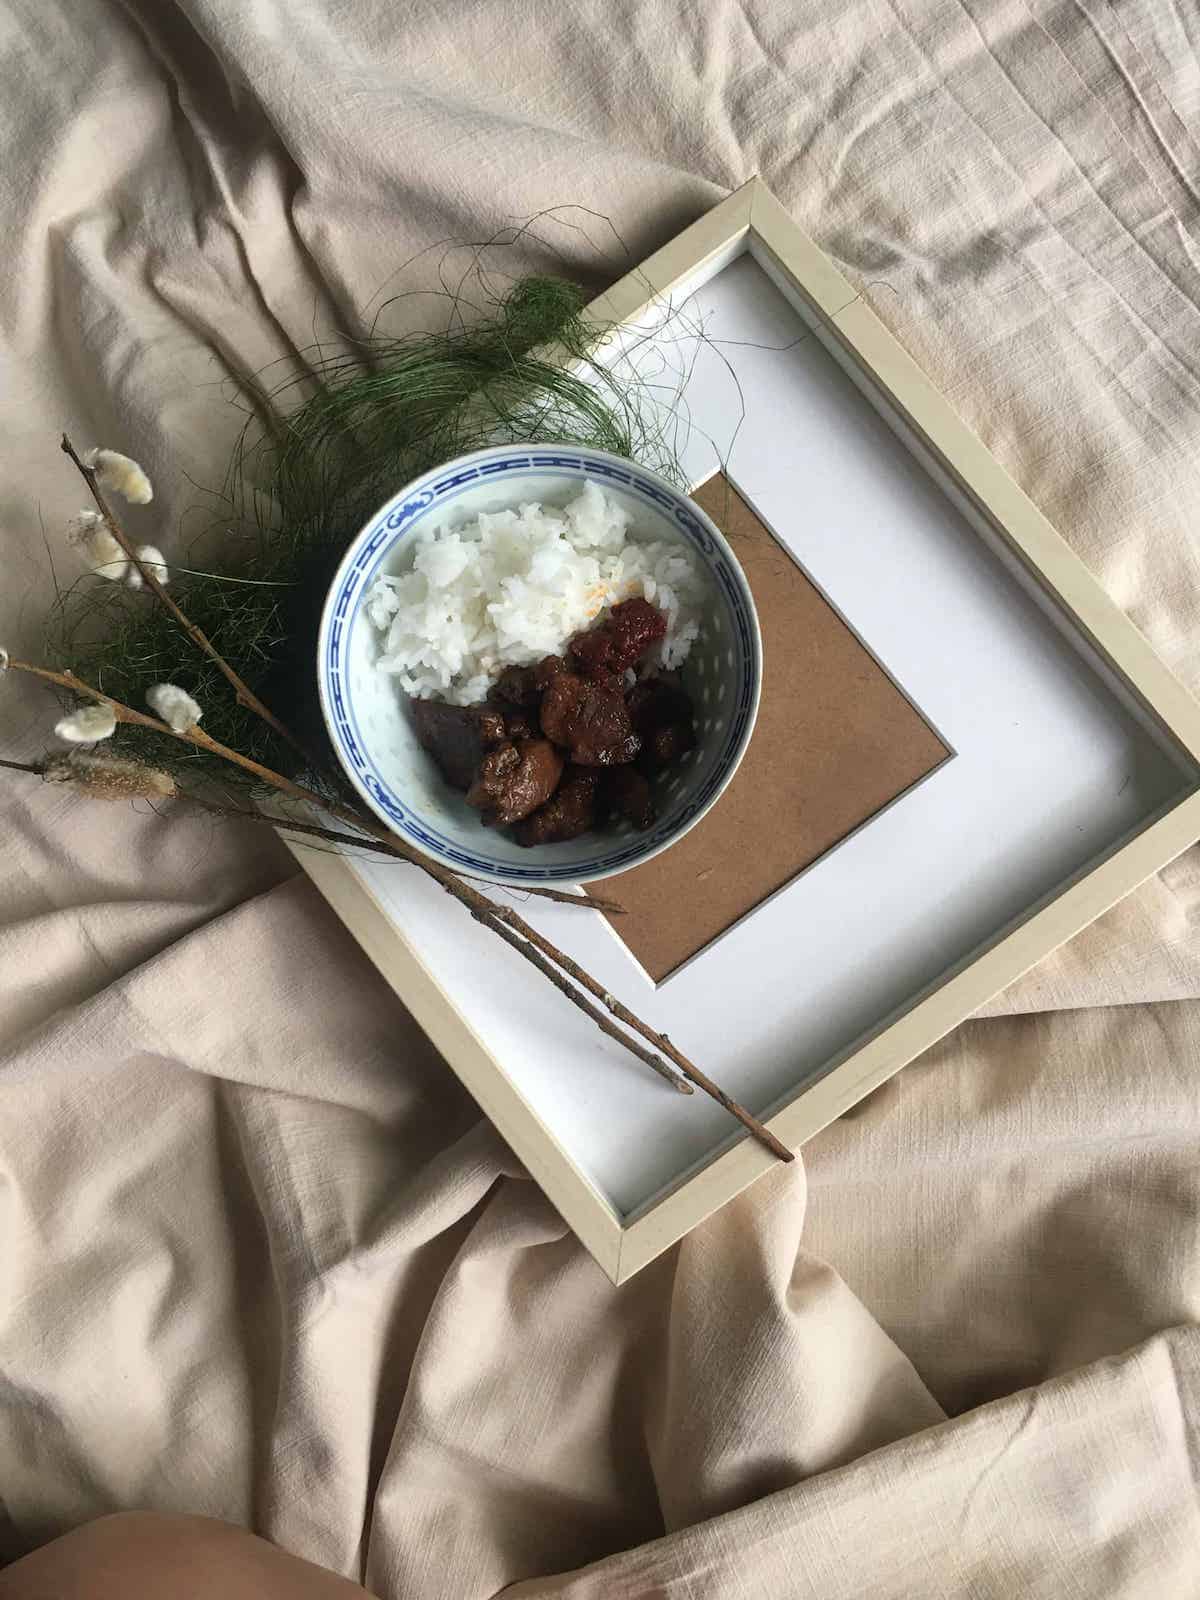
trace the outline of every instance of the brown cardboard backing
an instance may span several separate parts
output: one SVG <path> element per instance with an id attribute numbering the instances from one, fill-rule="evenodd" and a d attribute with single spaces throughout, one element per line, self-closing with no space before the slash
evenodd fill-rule
<path id="1" fill-rule="evenodd" d="M 691 832 L 653 861 L 620 875 L 603 887 L 625 910 L 609 920 L 653 980 L 662 979 L 948 757 L 946 746 L 720 472 L 692 494 L 730 541 L 753 591 L 763 639 L 764 677 L 759 713 L 751 744 L 734 779 L 720 801 Z"/>

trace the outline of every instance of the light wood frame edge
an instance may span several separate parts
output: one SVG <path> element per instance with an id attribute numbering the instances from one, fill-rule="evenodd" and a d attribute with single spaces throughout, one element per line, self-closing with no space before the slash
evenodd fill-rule
<path id="1" fill-rule="evenodd" d="M 940 460 L 1083 627 L 1095 645 L 1194 758 L 1200 759 L 1200 707 L 986 447 L 978 440 L 828 258 L 797 226 L 757 177 L 750 180 L 597 299 L 585 313 L 600 326 L 633 321 L 751 232 L 781 270 L 791 276 L 848 349 L 868 368 Z M 610 1279 L 620 1284 L 777 1163 L 753 1140 L 743 1139 L 625 1225 L 524 1101 L 349 864 L 341 857 L 304 849 L 296 839 L 292 852 Z M 792 1149 L 805 1142 L 1200 837 L 1200 793 L 1193 793 L 782 1108 L 768 1125 Z"/>
<path id="2" fill-rule="evenodd" d="M 600 1191 L 590 1185 L 544 1123 L 522 1099 L 476 1033 L 459 1013 L 450 994 L 433 978 L 414 947 L 400 933 L 380 903 L 343 856 L 317 849 L 302 835 L 290 835 L 283 826 L 278 830 L 292 854 L 487 1116 L 604 1271 L 615 1282 L 618 1278 L 622 1230 L 621 1218 Z M 415 870 L 396 862 L 398 872 Z"/>
<path id="3" fill-rule="evenodd" d="M 793 221 L 772 194 L 755 179 L 750 221 L 751 231 L 779 265 L 817 302 L 842 343 L 885 389 L 942 466 L 956 479 L 1028 566 L 1052 592 L 1118 672 L 1157 713 L 1193 757 L 1200 760 L 1200 706 L 1041 511 L 962 419 L 864 300 Z"/>

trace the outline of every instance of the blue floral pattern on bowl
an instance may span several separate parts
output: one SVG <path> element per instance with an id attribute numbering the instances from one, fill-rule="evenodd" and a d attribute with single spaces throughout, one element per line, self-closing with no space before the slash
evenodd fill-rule
<path id="1" fill-rule="evenodd" d="M 406 840 L 453 868 L 498 882 L 577 884 L 618 873 L 655 855 L 699 820 L 731 778 L 749 741 L 757 708 L 761 674 L 761 646 L 756 615 L 745 578 L 723 537 L 699 507 L 656 475 L 620 458 L 589 449 L 500 446 L 467 455 L 410 483 L 377 512 L 348 549 L 326 600 L 318 644 L 318 683 L 328 732 L 346 773 L 374 811 Z M 486 830 L 461 798 L 448 792 L 407 726 L 402 693 L 394 681 L 372 670 L 382 642 L 363 612 L 363 600 L 381 571 L 403 571 L 417 529 L 536 499 L 558 506 L 578 493 L 589 478 L 617 497 L 630 513 L 633 536 L 645 539 L 675 537 L 690 547 L 712 582 L 711 609 L 683 672 L 697 706 L 698 749 L 660 785 L 658 822 L 650 829 L 595 832 L 575 841 L 523 850 L 499 831 Z"/>

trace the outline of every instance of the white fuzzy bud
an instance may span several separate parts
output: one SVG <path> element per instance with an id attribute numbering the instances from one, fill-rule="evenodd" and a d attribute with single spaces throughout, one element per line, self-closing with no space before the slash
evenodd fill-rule
<path id="1" fill-rule="evenodd" d="M 118 723 L 112 706 L 101 704 L 83 706 L 61 719 L 55 726 L 55 735 L 69 743 L 93 744 L 111 737 Z"/>
<path id="2" fill-rule="evenodd" d="M 147 544 L 138 547 L 136 553 L 139 560 L 158 581 L 164 587 L 169 581 L 169 570 L 161 550 L 152 545 Z"/>
<path id="3" fill-rule="evenodd" d="M 195 726 L 203 715 L 201 707 L 189 693 L 178 685 L 163 683 L 155 685 L 147 692 L 146 699 L 152 710 L 176 733 L 185 733 Z"/>
<path id="4" fill-rule="evenodd" d="M 109 800 L 127 800 L 141 798 L 160 800 L 173 798 L 177 793 L 175 781 L 169 774 L 138 761 L 110 754 L 76 750 L 47 757 L 41 775 L 46 782 L 72 785 L 92 797 Z"/>
<path id="5" fill-rule="evenodd" d="M 139 464 L 131 458 L 116 451 L 103 448 L 93 448 L 83 456 L 84 464 L 95 472 L 97 482 L 103 489 L 120 495 L 131 504 L 147 504 L 153 499 L 153 490 L 150 480 Z"/>
<path id="6" fill-rule="evenodd" d="M 86 541 L 85 553 L 88 564 L 97 575 L 111 581 L 119 582 L 127 580 L 130 567 L 128 558 L 106 522 L 101 519 Z"/>
<path id="7" fill-rule="evenodd" d="M 9 653 L 6 649 L 0 648 L 0 672 L 7 670 L 9 665 L 10 657 Z"/>
<path id="8" fill-rule="evenodd" d="M 67 540 L 74 545 L 86 545 L 104 520 L 98 511 L 86 508 L 79 511 L 67 524 Z"/>
<path id="9" fill-rule="evenodd" d="M 88 564 L 97 574 L 113 581 L 121 581 L 126 575 L 129 563 L 109 524 L 99 512 L 85 508 L 79 511 L 67 524 L 67 536 L 70 543 L 82 549 Z"/>

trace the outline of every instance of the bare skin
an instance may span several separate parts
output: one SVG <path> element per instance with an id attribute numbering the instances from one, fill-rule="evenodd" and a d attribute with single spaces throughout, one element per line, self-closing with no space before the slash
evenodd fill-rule
<path id="1" fill-rule="evenodd" d="M 76 1529 L 0 1571 L 0 1600 L 163 1600 L 299 1600 L 362 1600 L 368 1593 L 358 1585 L 289 1554 L 235 1526 L 208 1518 L 158 1513 L 125 1513 L 105 1517 Z"/>

